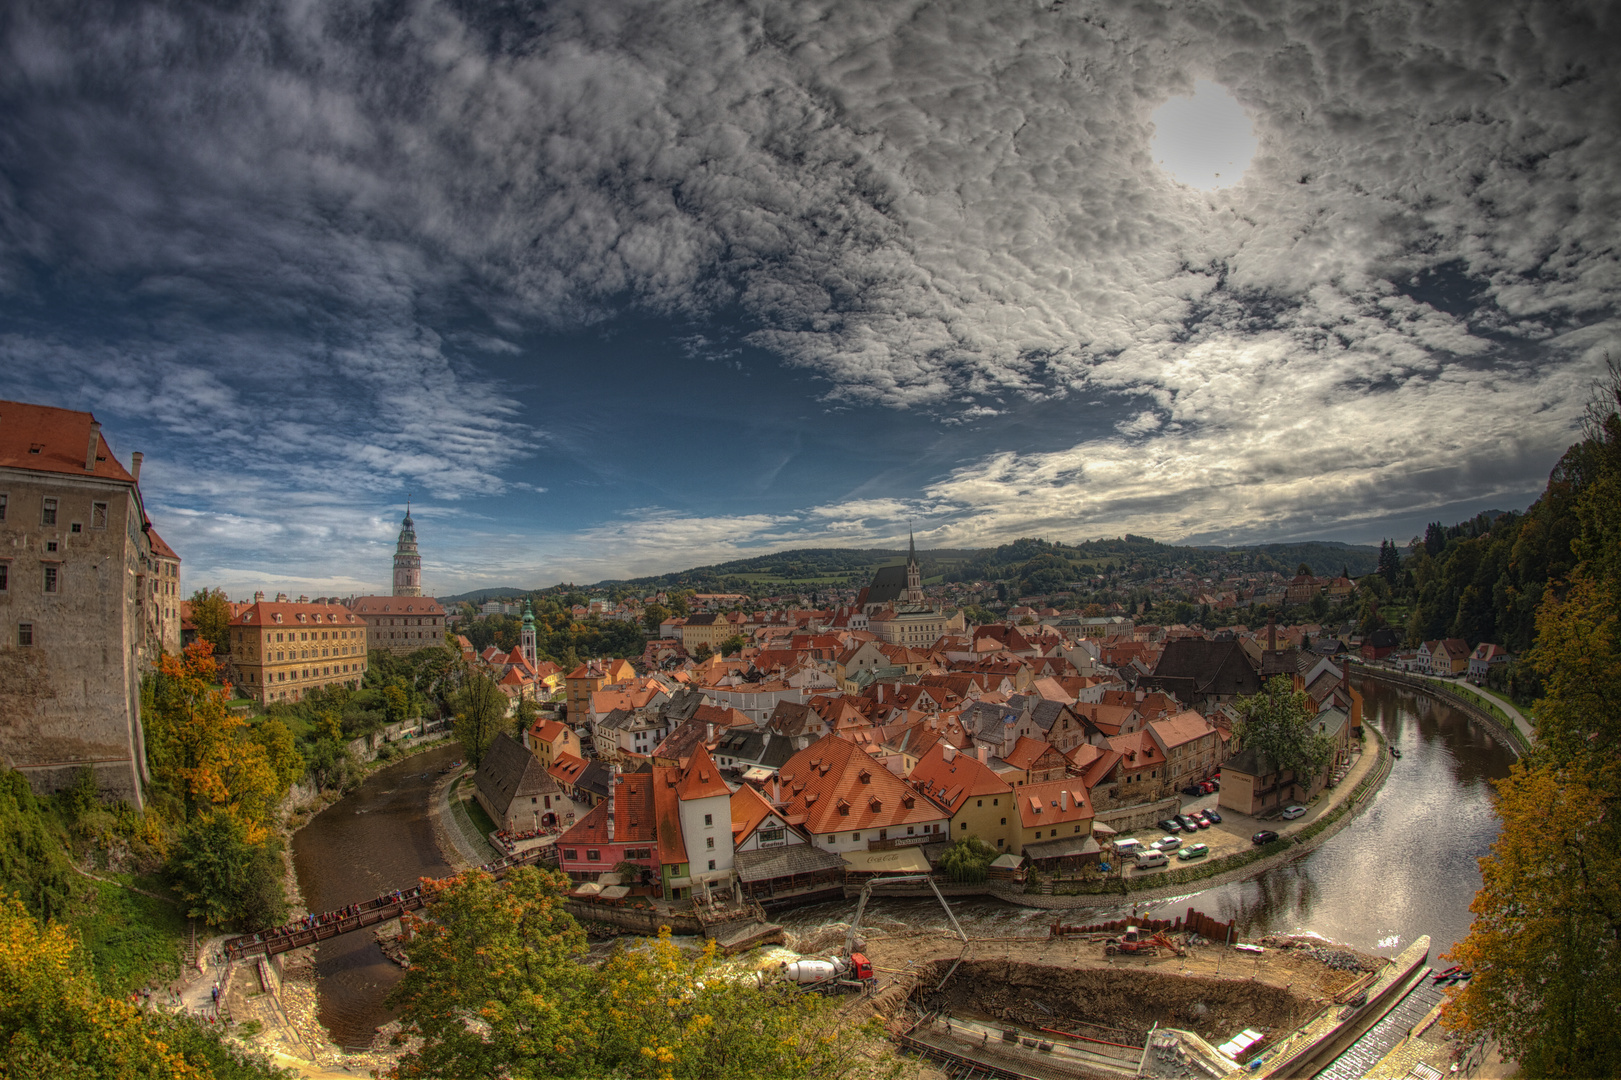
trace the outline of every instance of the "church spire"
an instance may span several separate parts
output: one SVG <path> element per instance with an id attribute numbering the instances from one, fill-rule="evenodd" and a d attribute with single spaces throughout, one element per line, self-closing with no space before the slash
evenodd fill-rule
<path id="1" fill-rule="evenodd" d="M 920 566 L 917 559 L 915 544 L 915 536 L 909 527 L 909 555 L 906 567 L 907 588 L 906 595 L 906 604 L 921 605 L 924 601 L 921 583 Z"/>

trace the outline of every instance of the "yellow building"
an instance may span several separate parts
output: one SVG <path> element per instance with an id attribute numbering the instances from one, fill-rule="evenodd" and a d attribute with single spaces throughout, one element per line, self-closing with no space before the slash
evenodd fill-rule
<path id="1" fill-rule="evenodd" d="M 444 646 L 446 611 L 435 599 L 418 596 L 372 596 L 353 597 L 346 606 L 364 621 L 369 631 L 367 648 L 404 655 L 427 648 Z"/>
<path id="2" fill-rule="evenodd" d="M 720 643 L 737 632 L 724 613 L 703 613 L 688 616 L 680 631 L 682 644 L 689 654 L 695 652 L 699 645 L 707 644 L 712 650 L 718 649 Z"/>
<path id="3" fill-rule="evenodd" d="M 1093 806 L 1080 779 L 1072 777 L 1022 786 L 1018 791 L 1016 800 L 1020 827 L 1019 838 L 1021 849 L 1057 840 L 1068 841 L 1083 841 L 1091 836 L 1094 814 Z"/>
<path id="4" fill-rule="evenodd" d="M 950 836 L 953 841 L 974 836 L 999 852 L 1021 853 L 1021 835 L 1013 788 L 971 753 L 956 750 L 940 740 L 924 755 L 908 777 L 908 781 L 919 791 L 951 815 Z"/>
<path id="5" fill-rule="evenodd" d="M 367 626 L 360 616 L 337 604 L 257 601 L 231 619 L 230 652 L 241 693 L 260 702 L 296 701 L 317 687 L 343 685 L 358 689 L 366 669 Z"/>
<path id="6" fill-rule="evenodd" d="M 577 723 L 582 718 L 588 718 L 591 714 L 590 702 L 592 694 L 607 686 L 627 681 L 635 677 L 634 667 L 627 660 L 610 658 L 586 661 L 565 676 L 567 711 L 570 722 Z"/>
<path id="7" fill-rule="evenodd" d="M 870 614 L 869 628 L 886 642 L 916 649 L 929 650 L 943 636 L 962 633 L 965 628 L 964 616 L 959 612 L 946 613 L 942 610 L 931 606 L 902 604 Z"/>

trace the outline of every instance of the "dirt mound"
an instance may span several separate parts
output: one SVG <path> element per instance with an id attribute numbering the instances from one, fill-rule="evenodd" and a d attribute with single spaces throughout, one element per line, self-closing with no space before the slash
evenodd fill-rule
<path id="1" fill-rule="evenodd" d="M 1248 1026 L 1265 1032 L 1292 1029 L 1318 1008 L 1311 999 L 1274 986 L 1247 980 L 1213 979 L 1133 969 L 1068 969 L 1005 961 L 964 962 L 943 991 L 920 991 L 917 1000 L 922 1007 L 967 1017 L 1005 1021 L 1033 1028 L 1052 1028 L 1105 1039 L 1108 1031 L 1141 1044 L 1154 1023 L 1191 1030 L 1218 1044 Z M 923 986 L 932 986 L 950 965 L 938 964 L 934 976 L 920 980 Z"/>

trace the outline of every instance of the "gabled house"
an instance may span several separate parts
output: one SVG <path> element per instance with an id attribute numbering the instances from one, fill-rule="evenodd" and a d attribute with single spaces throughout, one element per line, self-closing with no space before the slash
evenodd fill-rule
<path id="1" fill-rule="evenodd" d="M 519 742 L 504 732 L 495 737 L 475 773 L 475 798 L 499 829 L 511 833 L 536 833 L 571 826 L 589 807 L 574 803 L 540 760 Z"/>
<path id="2" fill-rule="evenodd" d="M 919 761 L 907 779 L 912 786 L 950 815 L 949 836 L 953 841 L 973 836 L 1000 852 L 1020 853 L 1019 836 L 1013 786 L 989 768 L 987 752 L 981 747 L 977 755 L 961 752 L 938 741 Z"/>
<path id="3" fill-rule="evenodd" d="M 950 817 L 890 772 L 873 757 L 846 740 L 829 735 L 795 754 L 779 771 L 780 793 L 787 822 L 802 828 L 819 849 L 841 853 L 866 851 L 871 846 L 889 848 L 943 840 Z"/>
<path id="4" fill-rule="evenodd" d="M 1068 761 L 1057 748 L 1043 740 L 1021 737 L 1004 757 L 1002 766 L 998 768 L 998 773 L 1016 787 L 1063 778 L 1068 774 Z"/>
<path id="5" fill-rule="evenodd" d="M 801 831 L 788 824 L 781 810 L 761 793 L 746 784 L 733 793 L 730 802 L 734 865 L 742 892 L 763 905 L 802 903 L 819 896 L 842 897 L 845 874 L 844 861 L 835 853 L 817 849 Z"/>
<path id="6" fill-rule="evenodd" d="M 1483 642 L 1474 649 L 1470 655 L 1468 663 L 1468 679 L 1478 685 L 1484 684 L 1491 668 L 1511 661 L 1512 657 L 1502 646 Z"/>
<path id="7" fill-rule="evenodd" d="M 1091 835 L 1095 812 L 1085 788 L 1074 779 L 1061 779 L 1027 786 L 1016 792 L 1015 801 L 1019 811 L 1020 831 L 1019 842 L 1024 855 L 1039 866 L 1046 868 L 1064 867 L 1071 868 L 1100 857 L 1100 848 Z"/>
<path id="8" fill-rule="evenodd" d="M 1167 642 L 1151 674 L 1138 682 L 1146 689 L 1163 690 L 1202 713 L 1258 692 L 1261 685 L 1260 675 L 1237 640 L 1209 641 L 1198 638 L 1184 638 Z"/>

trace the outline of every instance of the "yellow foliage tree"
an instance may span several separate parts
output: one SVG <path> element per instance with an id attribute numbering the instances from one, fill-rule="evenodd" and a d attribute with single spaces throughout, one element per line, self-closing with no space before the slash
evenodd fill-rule
<path id="1" fill-rule="evenodd" d="M 0 899 L 0 1077 L 4 1080 L 146 1080 L 272 1077 L 283 1074 L 226 1047 L 189 1019 L 154 1014 L 129 1002 L 105 995 L 81 958 L 78 940 L 61 925 L 40 926 L 14 898 Z"/>

